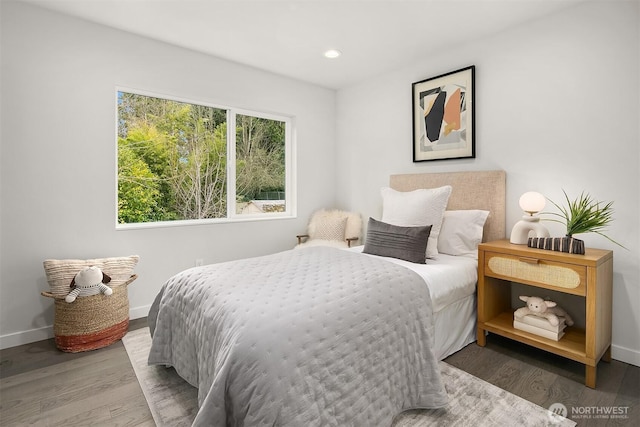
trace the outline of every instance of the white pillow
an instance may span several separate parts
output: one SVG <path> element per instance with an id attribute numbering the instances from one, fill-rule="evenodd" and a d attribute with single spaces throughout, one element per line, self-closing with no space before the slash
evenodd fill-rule
<path id="1" fill-rule="evenodd" d="M 483 235 L 483 228 L 490 211 L 478 210 L 453 210 L 451 211 L 445 211 L 437 245 L 439 253 L 457 256 L 463 256 L 477 259 L 477 247 L 481 243 Z"/>
<path id="2" fill-rule="evenodd" d="M 408 192 L 402 192 L 386 187 L 381 188 L 381 193 L 383 201 L 383 212 L 381 221 L 398 226 L 412 227 L 430 225 L 432 226 L 426 249 L 426 258 L 434 258 L 438 253 L 437 243 L 444 213 L 452 190 L 452 186 L 447 186 L 431 189 L 420 189 Z"/>

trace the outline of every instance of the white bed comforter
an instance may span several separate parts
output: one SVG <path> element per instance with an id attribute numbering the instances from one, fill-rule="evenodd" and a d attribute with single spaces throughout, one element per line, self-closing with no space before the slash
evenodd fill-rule
<path id="1" fill-rule="evenodd" d="M 422 277 L 429 288 L 432 305 L 433 313 L 437 313 L 451 304 L 475 293 L 477 281 L 477 259 L 461 256 L 453 256 L 439 253 L 435 259 L 427 259 L 426 264 L 419 264 L 393 258 L 384 258 L 389 261 L 412 270 Z M 362 253 L 364 247 L 363 245 L 345 249 L 349 251 Z"/>
<path id="2" fill-rule="evenodd" d="M 332 248 L 312 247 L 267 256 L 193 268 L 178 274 L 165 283 L 153 304 L 149 316 L 153 340 L 148 363 L 170 365 L 187 381 L 198 388 L 199 410 L 194 426 L 389 426 L 394 416 L 408 408 L 440 408 L 448 402 L 432 347 L 432 309 L 428 288 L 418 275 L 403 267 L 378 258 Z"/>

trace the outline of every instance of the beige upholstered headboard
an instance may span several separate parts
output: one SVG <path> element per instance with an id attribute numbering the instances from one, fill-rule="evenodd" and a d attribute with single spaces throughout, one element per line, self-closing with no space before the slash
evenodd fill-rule
<path id="1" fill-rule="evenodd" d="M 506 175 L 505 171 L 472 171 L 468 172 L 432 173 L 390 175 L 390 187 L 398 191 L 409 191 L 426 188 L 434 188 L 446 185 L 452 185 L 452 192 L 446 209 L 450 210 L 477 209 L 486 210 L 490 212 L 484 227 L 483 241 L 488 241 L 505 238 L 506 234 L 505 223 L 505 209 Z"/>

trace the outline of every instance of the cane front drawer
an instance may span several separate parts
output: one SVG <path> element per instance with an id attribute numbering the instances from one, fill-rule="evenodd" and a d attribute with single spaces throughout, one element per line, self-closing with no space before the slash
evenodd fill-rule
<path id="1" fill-rule="evenodd" d="M 587 270 L 586 266 L 556 262 L 539 257 L 525 256 L 520 256 L 508 254 L 487 252 L 485 258 L 485 276 L 508 280 L 577 295 L 586 295 L 586 282 Z"/>

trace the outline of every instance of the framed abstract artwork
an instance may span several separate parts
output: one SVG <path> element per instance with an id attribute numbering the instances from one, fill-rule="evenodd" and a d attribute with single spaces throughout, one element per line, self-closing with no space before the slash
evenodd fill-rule
<path id="1" fill-rule="evenodd" d="M 475 126 L 474 90 L 475 66 L 471 66 L 417 82 L 412 84 L 413 144 L 413 162 L 449 159 L 475 158 Z"/>

